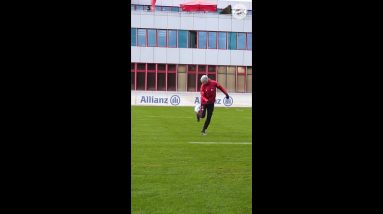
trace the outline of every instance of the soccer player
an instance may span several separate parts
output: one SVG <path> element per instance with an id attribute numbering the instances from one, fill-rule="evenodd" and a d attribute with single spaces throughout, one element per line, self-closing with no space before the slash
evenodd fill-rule
<path id="1" fill-rule="evenodd" d="M 226 99 L 229 99 L 229 96 L 226 90 L 217 82 L 213 80 L 209 79 L 207 75 L 203 75 L 200 80 L 202 84 L 200 89 L 201 99 L 201 106 L 200 110 L 197 114 L 197 120 L 199 123 L 200 119 L 200 118 L 204 118 L 207 110 L 207 117 L 204 124 L 202 131 L 201 130 L 202 135 L 206 135 L 206 129 L 208 128 L 214 110 L 214 106 L 216 94 L 216 88 L 220 89 L 226 96 Z"/>

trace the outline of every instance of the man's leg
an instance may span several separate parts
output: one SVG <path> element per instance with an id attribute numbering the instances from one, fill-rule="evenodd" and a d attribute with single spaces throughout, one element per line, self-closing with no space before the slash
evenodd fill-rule
<path id="1" fill-rule="evenodd" d="M 208 104 L 207 106 L 206 104 L 207 115 L 206 122 L 205 120 L 204 126 L 202 130 L 202 133 L 206 133 L 205 132 L 209 125 L 211 120 L 211 118 L 213 114 L 214 108 L 214 104 Z"/>
<path id="2" fill-rule="evenodd" d="M 204 118 L 205 117 L 206 109 L 204 105 L 201 105 L 201 109 L 200 110 L 196 115 L 198 123 L 200 120 L 200 118 Z"/>

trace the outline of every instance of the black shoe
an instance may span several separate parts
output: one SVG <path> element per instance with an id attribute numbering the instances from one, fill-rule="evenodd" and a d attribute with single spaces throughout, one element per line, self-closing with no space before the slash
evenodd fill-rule
<path id="1" fill-rule="evenodd" d="M 198 114 L 196 114 L 197 120 L 198 123 L 200 120 L 200 116 L 199 118 Z"/>

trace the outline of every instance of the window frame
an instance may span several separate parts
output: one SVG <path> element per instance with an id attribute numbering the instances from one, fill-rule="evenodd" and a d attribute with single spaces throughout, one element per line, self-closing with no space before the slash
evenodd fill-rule
<path id="1" fill-rule="evenodd" d="M 247 50 L 247 33 L 245 32 L 237 32 L 236 35 L 237 39 L 236 50 L 243 50 Z M 242 48 L 240 49 L 238 43 L 239 45 L 239 41 L 238 37 L 239 39 L 239 34 L 244 34 L 245 36 L 245 44 L 244 48 Z"/>
<path id="2" fill-rule="evenodd" d="M 168 48 L 168 30 L 164 29 L 158 29 L 156 30 L 157 40 L 157 47 L 166 48 Z M 159 41 L 159 32 L 161 31 L 165 31 L 165 46 L 159 46 L 160 42 Z"/>
<path id="3" fill-rule="evenodd" d="M 211 32 L 207 32 L 207 49 L 217 49 L 218 47 L 218 33 L 214 31 L 209 31 Z M 211 48 L 209 47 L 210 43 L 209 41 L 210 41 L 209 37 L 210 33 L 215 33 L 216 34 L 216 38 L 215 41 L 216 39 L 215 48 Z"/>
<path id="4" fill-rule="evenodd" d="M 147 29 L 143 28 L 137 28 L 137 47 L 147 47 L 147 40 L 148 36 L 147 33 Z M 138 43 L 139 39 L 139 36 L 138 38 L 139 33 L 138 35 L 139 30 L 144 30 L 145 32 L 145 45 L 143 46 L 139 45 L 139 41 Z"/>
<path id="5" fill-rule="evenodd" d="M 228 32 L 227 32 L 222 31 L 218 32 L 217 39 L 218 39 L 217 46 L 218 49 L 221 50 L 227 50 L 228 48 Z M 220 44 L 219 46 L 220 43 L 218 43 L 219 41 L 219 33 L 226 33 L 225 34 L 225 38 L 226 36 L 225 43 L 225 48 L 220 48 Z"/>

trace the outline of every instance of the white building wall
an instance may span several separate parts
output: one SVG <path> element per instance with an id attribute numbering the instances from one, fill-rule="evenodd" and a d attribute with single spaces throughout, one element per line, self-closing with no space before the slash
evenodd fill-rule
<path id="1" fill-rule="evenodd" d="M 189 30 L 200 30 L 217 31 L 240 32 L 252 32 L 251 22 L 251 17 L 247 17 L 241 20 L 237 20 L 230 15 L 208 14 L 198 13 L 187 13 L 161 12 L 135 11 L 131 11 L 132 20 L 131 27 L 134 28 L 157 28 Z"/>
<path id="2" fill-rule="evenodd" d="M 219 65 L 237 65 L 252 66 L 252 58 L 251 60 L 252 53 L 251 51 L 241 50 L 215 50 L 203 49 L 181 48 L 171 48 L 149 47 L 143 47 L 131 46 L 131 51 L 132 55 L 131 62 L 154 63 L 161 63 L 184 64 L 196 64 Z"/>
<path id="3" fill-rule="evenodd" d="M 208 14 L 202 13 L 183 13 L 159 11 L 154 12 L 146 11 L 132 11 L 132 19 L 131 28 L 138 28 L 170 29 L 189 30 L 215 31 L 236 32 L 252 32 L 252 22 L 251 17 L 247 17 L 241 20 L 237 20 L 230 15 Z M 154 63 L 192 64 L 225 65 L 237 65 L 252 66 L 252 51 L 246 50 L 220 50 L 202 49 L 180 48 L 141 47 L 131 46 L 132 55 L 131 62 Z M 157 0 L 157 5 L 178 6 L 180 2 L 189 2 L 181 0 Z M 132 4 L 137 4 L 150 5 L 151 0 L 132 0 Z M 219 5 L 231 3 L 224 1 L 219 1 Z M 244 4 L 247 2 L 240 2 Z"/>
<path id="4" fill-rule="evenodd" d="M 239 1 L 234 1 L 216 0 L 207 0 L 207 2 L 213 3 L 217 3 L 217 7 L 220 8 L 224 8 L 228 6 L 228 5 L 232 5 L 233 6 L 239 3 L 243 4 L 244 5 L 249 9 L 247 10 L 252 10 L 252 3 L 247 1 L 237 2 Z M 193 0 L 157 0 L 156 3 L 156 5 L 167 6 L 175 6 L 179 7 L 182 3 L 190 2 Z M 151 5 L 151 0 L 131 0 L 131 4 L 150 5 Z"/>

